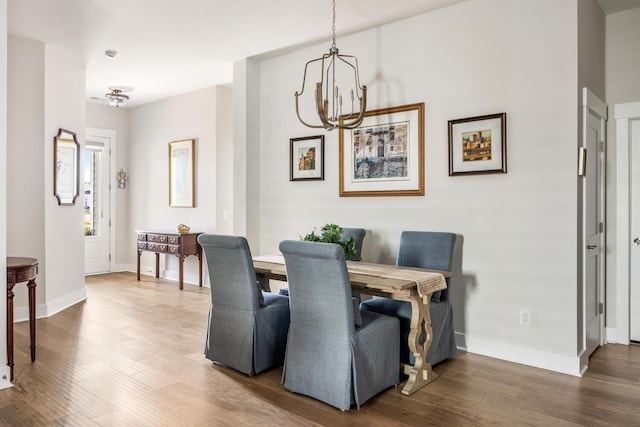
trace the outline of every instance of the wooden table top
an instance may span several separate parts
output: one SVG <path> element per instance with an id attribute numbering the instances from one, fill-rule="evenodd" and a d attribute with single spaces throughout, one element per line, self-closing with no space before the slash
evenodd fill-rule
<path id="1" fill-rule="evenodd" d="M 7 268 L 18 268 L 23 267 L 34 266 L 38 264 L 38 260 L 34 258 L 24 257 L 6 257 L 7 264 Z"/>
<path id="2" fill-rule="evenodd" d="M 439 290 L 446 289 L 445 277 L 450 277 L 452 272 L 446 271 L 424 269 L 381 264 L 347 261 L 347 266 L 351 283 L 354 288 L 359 288 L 387 293 L 408 293 L 417 291 L 421 295 L 429 294 Z M 279 280 L 286 280 L 286 270 L 283 256 L 278 255 L 258 256 L 253 258 L 253 262 L 256 273 L 266 274 Z"/>

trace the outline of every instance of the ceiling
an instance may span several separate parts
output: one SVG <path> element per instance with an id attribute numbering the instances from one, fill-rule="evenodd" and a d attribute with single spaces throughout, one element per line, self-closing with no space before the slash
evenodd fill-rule
<path id="1" fill-rule="evenodd" d="M 210 86 L 232 83 L 233 62 L 244 58 L 312 43 L 329 42 L 331 34 L 331 2 L 326 0 L 48 0 L 8 0 L 8 34 L 48 43 L 69 51 L 86 65 L 87 99 L 102 103 L 109 87 L 121 87 L 131 98 L 130 107 L 143 104 Z M 338 37 L 458 3 L 464 0 L 338 0 L 336 7 L 336 32 Z M 598 0 L 605 11 L 611 13 L 640 6 L 640 0 Z M 105 50 L 114 50 L 119 53 L 112 60 L 104 55 Z"/>

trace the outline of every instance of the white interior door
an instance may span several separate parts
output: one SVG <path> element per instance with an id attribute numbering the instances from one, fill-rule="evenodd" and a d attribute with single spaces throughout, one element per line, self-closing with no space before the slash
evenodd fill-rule
<path id="1" fill-rule="evenodd" d="M 584 289 L 585 345 L 586 355 L 590 355 L 595 349 L 603 343 L 603 337 L 604 317 L 603 313 L 604 253 L 604 160 L 606 116 L 606 105 L 585 87 L 583 94 L 583 142 L 582 147 L 584 154 L 581 159 L 585 165 L 581 171 L 584 180 L 583 185 L 583 271 Z"/>
<path id="2" fill-rule="evenodd" d="M 630 187 L 631 207 L 630 214 L 631 218 L 630 225 L 631 230 L 630 261 L 631 270 L 630 273 L 630 303 L 629 307 L 630 321 L 630 339 L 636 342 L 640 342 L 640 119 L 629 120 L 630 144 L 631 153 L 630 174 Z"/>
<path id="3" fill-rule="evenodd" d="M 83 183 L 84 195 L 83 199 L 84 207 L 85 253 L 85 274 L 92 274 L 110 272 L 110 237 L 109 233 L 110 223 L 110 216 L 109 195 L 110 191 L 109 168 L 109 138 L 93 137 L 87 139 L 85 147 L 84 169 L 85 173 Z"/>

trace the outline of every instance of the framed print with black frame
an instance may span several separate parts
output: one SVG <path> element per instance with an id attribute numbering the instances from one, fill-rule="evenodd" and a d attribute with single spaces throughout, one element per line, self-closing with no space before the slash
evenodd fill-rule
<path id="1" fill-rule="evenodd" d="M 290 138 L 290 181 L 319 180 L 324 180 L 324 135 Z"/>
<path id="2" fill-rule="evenodd" d="M 487 115 L 448 121 L 449 159 L 449 176 L 476 174 L 507 173 L 506 140 L 506 113 Z"/>

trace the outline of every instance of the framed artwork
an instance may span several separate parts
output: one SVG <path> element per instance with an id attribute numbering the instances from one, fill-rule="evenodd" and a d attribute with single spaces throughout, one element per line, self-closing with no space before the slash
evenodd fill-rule
<path id="1" fill-rule="evenodd" d="M 507 173 L 506 152 L 506 113 L 495 114 L 448 121 L 449 157 L 449 176 L 474 174 Z"/>
<path id="2" fill-rule="evenodd" d="M 60 128 L 58 134 L 54 138 L 54 172 L 53 191 L 59 205 L 74 205 L 76 200 L 79 196 L 79 144 L 76 137 L 76 133 Z"/>
<path id="3" fill-rule="evenodd" d="M 170 207 L 195 207 L 195 139 L 169 142 L 169 203 Z"/>
<path id="4" fill-rule="evenodd" d="M 339 134 L 339 192 L 341 197 L 391 196 L 424 196 L 424 102 L 396 107 L 367 111 L 364 120 L 357 129 L 340 129 Z"/>
<path id="5" fill-rule="evenodd" d="M 324 135 L 313 136 L 290 139 L 290 181 L 313 180 L 324 180 Z"/>

